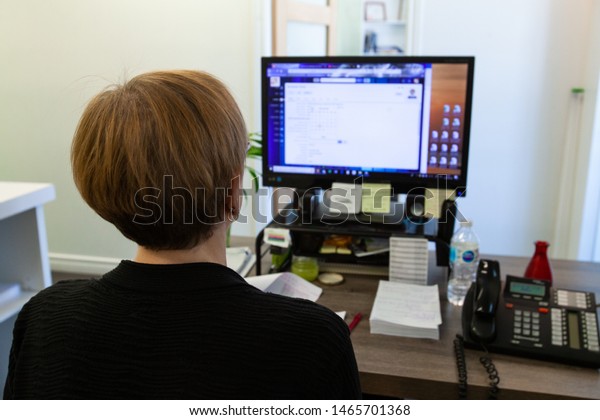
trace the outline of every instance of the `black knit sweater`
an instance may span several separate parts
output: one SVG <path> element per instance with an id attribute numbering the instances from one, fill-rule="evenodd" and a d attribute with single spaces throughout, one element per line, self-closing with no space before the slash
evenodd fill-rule
<path id="1" fill-rule="evenodd" d="M 208 263 L 169 265 L 147 265 L 124 260 L 118 267 L 98 280 L 75 280 L 60 282 L 42 291 L 24 306 L 16 321 L 4 397 L 9 399 L 357 399 L 361 395 L 355 358 L 345 323 L 333 312 L 313 302 L 264 293 L 249 285 L 238 274 L 224 266 Z"/>

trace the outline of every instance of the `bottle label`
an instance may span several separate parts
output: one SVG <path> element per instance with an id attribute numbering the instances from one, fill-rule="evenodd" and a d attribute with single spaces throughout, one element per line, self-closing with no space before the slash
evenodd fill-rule
<path id="1" fill-rule="evenodd" d="M 474 251 L 470 250 L 463 252 L 462 257 L 463 261 L 467 263 L 470 263 L 474 261 L 476 257 L 476 253 Z"/>
<path id="2" fill-rule="evenodd" d="M 455 246 L 450 248 L 450 257 L 449 255 L 450 262 L 454 263 L 458 261 L 463 262 L 469 264 L 474 263 L 478 259 L 479 255 L 478 249 L 467 248 L 458 246 L 458 247 Z"/>

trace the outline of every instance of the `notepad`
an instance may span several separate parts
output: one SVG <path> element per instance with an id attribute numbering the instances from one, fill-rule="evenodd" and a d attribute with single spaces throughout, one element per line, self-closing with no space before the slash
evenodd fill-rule
<path id="1" fill-rule="evenodd" d="M 371 334 L 379 334 L 419 338 L 439 339 L 439 326 L 442 322 L 438 286 L 434 285 L 430 286 L 400 283 L 380 280 L 370 319 Z"/>
<path id="2" fill-rule="evenodd" d="M 400 237 L 391 237 L 389 241 L 390 245 L 389 276 L 390 281 L 426 285 L 428 273 L 428 241 L 424 238 Z"/>

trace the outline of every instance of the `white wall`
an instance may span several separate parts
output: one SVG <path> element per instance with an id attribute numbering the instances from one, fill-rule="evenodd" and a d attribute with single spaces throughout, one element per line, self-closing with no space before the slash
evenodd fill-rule
<path id="1" fill-rule="evenodd" d="M 51 182 L 57 187 L 57 200 L 46 207 L 50 252 L 105 257 L 130 258 L 134 249 L 133 244 L 123 238 L 113 227 L 96 216 L 81 200 L 72 183 L 69 160 L 70 143 L 76 124 L 86 102 L 96 93 L 109 84 L 149 70 L 179 68 L 203 69 L 217 75 L 231 88 L 245 116 L 249 130 L 260 130 L 255 88 L 260 52 L 260 0 L 53 0 L 1 0 L 0 5 L 0 143 L 0 180 Z M 254 234 L 253 226 L 237 226 L 236 233 Z"/>
<path id="2" fill-rule="evenodd" d="M 575 239 L 579 239 L 578 248 L 570 250 L 578 259 L 600 261 L 600 88 L 600 2 L 595 1 L 591 18 L 591 28 L 588 45 L 588 62 L 584 72 L 584 84 L 585 90 L 581 126 L 581 143 L 578 151 L 577 162 L 577 173 L 578 179 L 586 181 L 577 183 L 573 193 L 573 200 L 574 204 L 584 203 L 584 206 L 579 208 L 575 215 L 571 229 L 578 234 Z"/>
<path id="3" fill-rule="evenodd" d="M 589 30 L 589 18 L 593 0 L 506 0 L 499 2 L 472 0 L 421 0 L 417 2 L 420 28 L 417 38 L 416 53 L 436 55 L 474 55 L 476 59 L 472 127 L 467 197 L 459 202 L 459 208 L 465 216 L 474 220 L 474 227 L 481 240 L 481 251 L 485 253 L 531 256 L 535 239 L 552 240 L 557 206 L 562 205 L 556 194 L 559 183 L 557 168 L 561 161 L 562 142 L 566 133 L 570 87 L 583 85 Z"/>
<path id="4" fill-rule="evenodd" d="M 268 46 L 269 0 L 52 0 L 2 0 L 0 10 L 0 180 L 47 181 L 57 185 L 58 199 L 46 207 L 50 252 L 104 257 L 129 258 L 135 248 L 112 227 L 87 208 L 72 185 L 68 158 L 71 138 L 81 111 L 89 98 L 107 84 L 147 70 L 173 68 L 198 68 L 217 74 L 231 87 L 246 117 L 249 130 L 260 130 L 259 90 L 257 84 L 258 59 Z M 468 197 L 458 204 L 465 215 L 474 219 L 484 253 L 531 255 L 535 239 L 551 239 L 558 200 L 555 195 L 562 139 L 565 135 L 570 87 L 583 85 L 588 51 L 589 10 L 594 0 L 506 0 L 499 2 L 472 0 L 419 0 L 414 3 L 419 32 L 415 37 L 415 54 L 476 55 L 475 90 Z M 235 233 L 253 235 L 255 230 L 253 225 L 237 226 Z"/>

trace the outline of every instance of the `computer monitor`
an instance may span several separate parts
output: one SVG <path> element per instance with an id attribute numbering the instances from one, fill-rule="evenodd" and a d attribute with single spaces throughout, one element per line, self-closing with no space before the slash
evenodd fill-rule
<path id="1" fill-rule="evenodd" d="M 313 188 L 330 188 L 333 182 L 360 183 L 391 183 L 394 194 L 408 193 L 417 188 L 439 188 L 457 190 L 461 196 L 466 192 L 474 65 L 474 57 L 453 57 L 364 56 L 360 57 L 263 57 L 262 62 L 263 183 L 268 186 L 293 187 L 302 190 Z"/>

